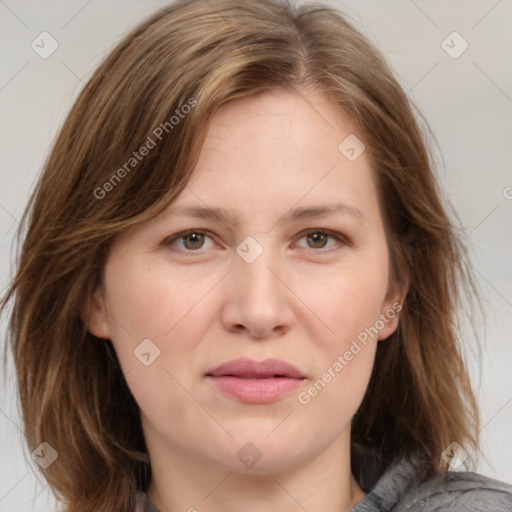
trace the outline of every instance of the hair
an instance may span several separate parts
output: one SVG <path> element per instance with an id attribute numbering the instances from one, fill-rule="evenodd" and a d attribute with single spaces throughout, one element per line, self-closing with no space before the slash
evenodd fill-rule
<path id="1" fill-rule="evenodd" d="M 210 120 L 220 106 L 233 99 L 278 89 L 298 94 L 312 89 L 324 93 L 337 108 L 349 113 L 365 143 L 376 179 L 390 254 L 390 276 L 406 292 L 397 332 L 379 345 L 368 389 L 352 423 L 352 447 L 363 445 L 375 451 L 384 467 L 400 454 L 422 453 L 431 474 L 448 470 L 441 452 L 455 440 L 473 454 L 478 450 L 479 413 L 461 350 L 458 315 L 464 297 L 474 291 L 465 249 L 448 214 L 449 208 L 439 189 L 425 132 L 416 118 L 416 111 L 382 56 L 366 38 L 335 9 L 317 3 L 292 6 L 278 0 L 180 0 L 160 10 L 124 37 L 102 62 L 79 95 L 59 133 L 25 209 L 19 230 L 17 268 L 1 304 L 1 311 L 13 299 L 8 338 L 14 358 L 26 438 L 31 451 L 45 440 L 58 451 L 58 460 L 42 472 L 57 497 L 69 512 L 130 511 L 136 493 L 146 487 L 151 471 L 136 402 L 129 391 L 110 340 L 100 340 L 88 331 L 89 299 L 101 280 L 109 246 L 117 234 L 160 213 L 186 187 L 202 146 Z M 144 158 L 134 159 L 134 153 L 151 141 L 155 142 Z"/>

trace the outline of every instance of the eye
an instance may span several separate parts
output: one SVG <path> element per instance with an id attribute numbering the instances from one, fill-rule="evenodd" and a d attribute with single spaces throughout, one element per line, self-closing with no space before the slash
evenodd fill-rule
<path id="1" fill-rule="evenodd" d="M 176 246 L 180 249 L 190 252 L 198 251 L 198 250 L 206 248 L 205 245 L 205 240 L 208 238 L 212 238 L 203 230 L 196 229 L 184 232 L 178 233 L 168 238 L 165 242 L 165 246 Z M 178 241 L 182 244 L 177 244 Z"/>
<path id="2" fill-rule="evenodd" d="M 207 231 L 200 229 L 191 229 L 171 236 L 164 241 L 164 245 L 189 253 L 198 252 L 203 249 L 212 248 L 214 243 L 212 238 Z M 305 239 L 307 245 L 296 244 L 296 246 L 315 250 L 315 252 L 331 252 L 340 248 L 335 245 L 350 245 L 345 237 L 339 233 L 333 231 L 322 229 L 312 229 L 303 232 L 297 240 Z M 336 240 L 338 244 L 334 243 L 328 244 L 329 239 Z M 206 245 L 207 239 L 211 239 L 211 245 Z"/>
<path id="3" fill-rule="evenodd" d="M 338 233 L 331 231 L 323 229 L 313 229 L 304 232 L 299 240 L 306 239 L 307 248 L 314 249 L 326 249 L 327 247 L 331 247 L 336 244 L 327 245 L 329 238 L 337 240 L 341 245 L 347 245 L 348 243 L 345 237 Z M 337 249 L 335 248 L 333 249 L 329 249 L 323 252 L 330 252 Z"/>

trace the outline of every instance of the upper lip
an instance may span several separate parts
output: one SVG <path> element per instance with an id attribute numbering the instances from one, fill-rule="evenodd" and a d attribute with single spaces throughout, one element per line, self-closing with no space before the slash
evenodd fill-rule
<path id="1" fill-rule="evenodd" d="M 304 375 L 294 366 L 284 361 L 276 359 L 269 359 L 262 361 L 256 361 L 246 358 L 242 358 L 226 362 L 207 372 L 206 375 L 215 377 L 226 376 L 232 376 L 242 378 L 262 378 L 283 377 L 303 379 Z"/>

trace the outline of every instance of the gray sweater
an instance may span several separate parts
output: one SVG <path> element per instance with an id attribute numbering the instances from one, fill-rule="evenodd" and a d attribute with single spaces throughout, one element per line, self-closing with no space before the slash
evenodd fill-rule
<path id="1" fill-rule="evenodd" d="M 358 468 L 354 475 L 360 486 L 367 494 L 348 512 L 443 512 L 447 511 L 458 512 L 512 512 L 512 485 L 471 472 L 446 472 L 429 479 L 417 478 L 424 463 L 420 457 L 408 456 L 392 464 L 371 484 L 363 481 L 364 468 Z M 159 512 L 142 493 L 138 498 L 135 512 Z"/>

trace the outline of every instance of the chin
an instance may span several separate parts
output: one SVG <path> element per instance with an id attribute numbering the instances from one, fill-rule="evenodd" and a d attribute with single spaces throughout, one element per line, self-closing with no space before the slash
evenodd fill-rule
<path id="1" fill-rule="evenodd" d="M 215 458 L 219 464 L 229 471 L 242 474 L 263 475 L 270 473 L 276 473 L 288 470 L 299 465 L 310 457 L 314 457 L 314 443 L 304 441 L 289 435 L 279 435 L 277 431 L 268 436 L 270 429 L 262 429 L 243 436 L 237 436 L 233 439 L 230 438 L 226 445 L 214 454 Z M 307 451 L 301 448 L 305 446 L 309 447 Z"/>

